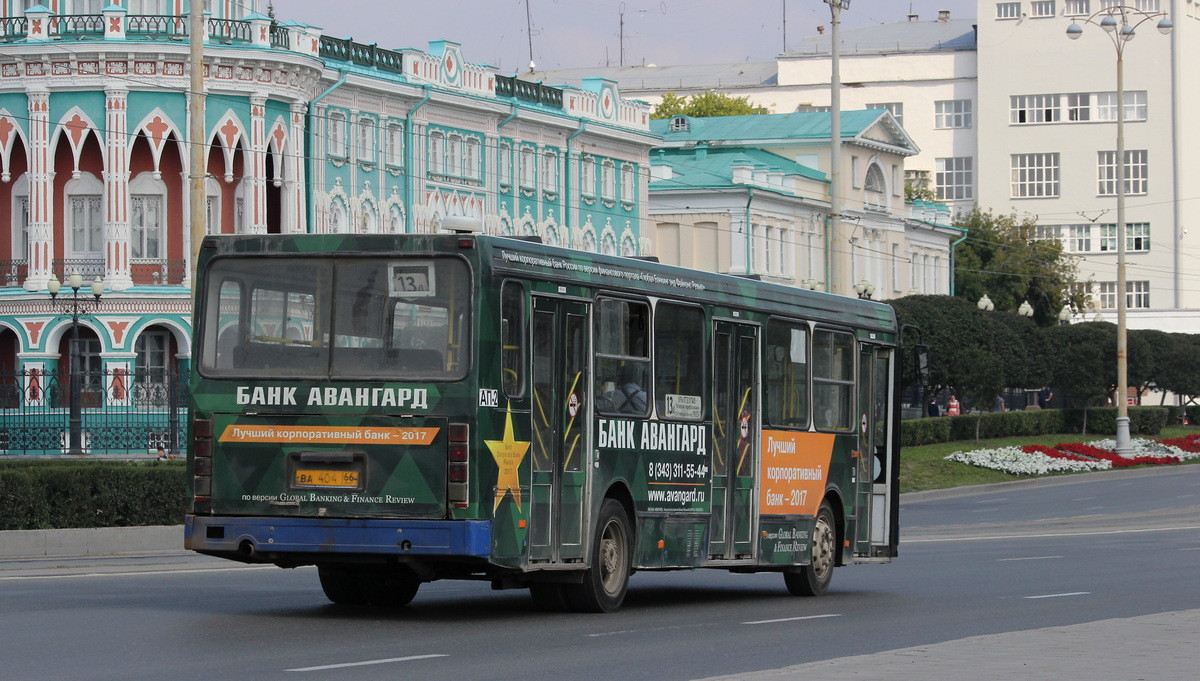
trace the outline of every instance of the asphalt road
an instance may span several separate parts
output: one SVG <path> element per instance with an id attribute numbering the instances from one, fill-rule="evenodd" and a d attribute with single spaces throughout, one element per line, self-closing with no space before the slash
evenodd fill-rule
<path id="1" fill-rule="evenodd" d="M 1135 474 L 1079 477 L 1070 484 L 1008 488 L 984 493 L 905 502 L 902 506 L 902 550 L 895 563 L 838 568 L 830 594 L 817 600 L 788 597 L 779 575 L 739 575 L 710 571 L 636 574 L 624 609 L 609 615 L 546 614 L 536 611 L 525 591 L 494 592 L 479 582 L 441 582 L 425 585 L 409 608 L 393 611 L 336 607 L 325 603 L 313 569 L 250 568 L 188 555 L 102 559 L 0 562 L 0 677 L 3 681 L 217 679 L 420 679 L 425 680 L 546 679 L 683 681 L 958 640 L 966 637 L 1200 608 L 1200 465 L 1153 475 Z"/>

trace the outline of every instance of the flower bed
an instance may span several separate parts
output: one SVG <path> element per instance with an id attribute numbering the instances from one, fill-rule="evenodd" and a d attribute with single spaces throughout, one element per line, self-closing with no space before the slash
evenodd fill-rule
<path id="1" fill-rule="evenodd" d="M 946 457 L 948 460 L 1001 471 L 1015 475 L 1042 475 L 1048 473 L 1105 470 L 1115 467 L 1124 468 L 1142 465 L 1167 465 L 1200 458 L 1200 433 L 1181 438 L 1156 441 L 1139 438 L 1131 440 L 1131 457 L 1125 457 L 1115 454 L 1115 440 L 1099 440 L 1088 443 L 1061 443 L 1052 448 L 1036 445 L 956 452 Z"/>

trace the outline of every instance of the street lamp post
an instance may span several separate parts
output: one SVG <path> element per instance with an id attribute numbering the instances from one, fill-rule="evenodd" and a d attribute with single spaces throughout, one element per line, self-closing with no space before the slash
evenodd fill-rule
<path id="1" fill-rule="evenodd" d="M 81 405 L 82 397 L 82 379 L 80 375 L 79 344 L 79 318 L 89 313 L 86 297 L 81 301 L 79 295 L 83 283 L 81 275 L 76 271 L 68 277 L 67 285 L 72 289 L 72 297 L 58 300 L 61 285 L 56 276 L 52 277 L 46 286 L 53 301 L 62 305 L 63 314 L 71 317 L 72 325 L 71 329 L 72 339 L 69 351 L 70 394 L 69 415 L 69 430 L 67 455 L 78 456 L 83 454 Z M 103 290 L 103 283 L 97 276 L 91 285 L 91 292 L 94 297 L 93 305 L 98 304 Z"/>
<path id="2" fill-rule="evenodd" d="M 1126 4 L 1106 8 L 1089 16 L 1082 23 L 1097 25 L 1109 35 L 1116 51 L 1117 119 L 1116 151 L 1117 235 L 1117 313 L 1118 319 L 1117 344 L 1118 414 L 1115 452 L 1120 456 L 1129 457 L 1132 451 L 1130 436 L 1127 399 L 1128 391 L 1127 364 L 1127 311 L 1125 185 L 1126 170 L 1125 147 L 1124 49 L 1129 41 L 1135 37 L 1136 29 L 1148 21 L 1158 19 L 1157 28 L 1164 35 L 1173 31 L 1173 23 L 1165 12 L 1148 12 Z M 1073 41 L 1082 35 L 1083 28 L 1077 23 L 1072 23 L 1065 32 Z"/>
<path id="3" fill-rule="evenodd" d="M 863 299 L 870 300 L 875 292 L 875 288 L 871 282 L 864 278 L 859 282 L 855 286 L 858 298 Z"/>
<path id="4" fill-rule="evenodd" d="M 822 0 L 831 7 L 831 78 L 830 85 L 831 95 L 830 118 L 831 132 L 830 165 L 830 223 L 828 229 L 829 237 L 826 241 L 826 254 L 828 291 L 837 294 L 845 294 L 845 266 L 837 252 L 842 248 L 842 202 L 840 194 L 841 156 L 841 134 L 840 111 L 841 107 L 840 54 L 840 41 L 839 28 L 841 10 L 849 8 L 850 0 Z"/>

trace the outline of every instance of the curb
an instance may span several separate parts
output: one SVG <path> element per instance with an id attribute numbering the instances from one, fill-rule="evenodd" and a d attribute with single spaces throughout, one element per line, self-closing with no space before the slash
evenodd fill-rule
<path id="1" fill-rule="evenodd" d="M 183 551 L 183 525 L 171 526 L 125 527 L 74 529 L 26 530 L 0 531 L 0 559 L 96 556 L 111 556 L 133 554 L 143 555 L 147 554 Z"/>
<path id="2" fill-rule="evenodd" d="M 1200 460 L 1187 463 L 1156 467 L 1140 468 L 1128 470 L 1113 470 L 1063 474 L 1054 476 L 976 485 L 904 493 L 900 495 L 901 504 L 944 499 L 1026 487 L 1046 487 L 1073 484 L 1113 478 L 1127 478 L 1194 473 L 1200 470 Z"/>

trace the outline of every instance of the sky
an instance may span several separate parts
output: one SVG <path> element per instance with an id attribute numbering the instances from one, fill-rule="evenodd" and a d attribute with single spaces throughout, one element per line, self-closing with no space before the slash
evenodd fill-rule
<path id="1" fill-rule="evenodd" d="M 293 20 L 323 28 L 323 34 L 390 49 L 409 47 L 425 50 L 431 40 L 446 39 L 460 44 L 466 61 L 494 65 L 502 75 L 528 70 L 531 51 L 538 70 L 621 64 L 622 22 L 625 65 L 674 65 L 769 61 L 783 50 L 785 7 L 788 44 L 817 33 L 817 26 L 830 24 L 830 6 L 821 0 L 272 0 L 278 21 Z M 976 0 L 849 0 L 849 7 L 840 12 L 843 29 L 904 21 L 911 10 L 922 21 L 935 21 L 939 9 L 950 9 L 952 18 L 975 18 Z M 526 6 L 532 30 L 527 30 Z"/>

